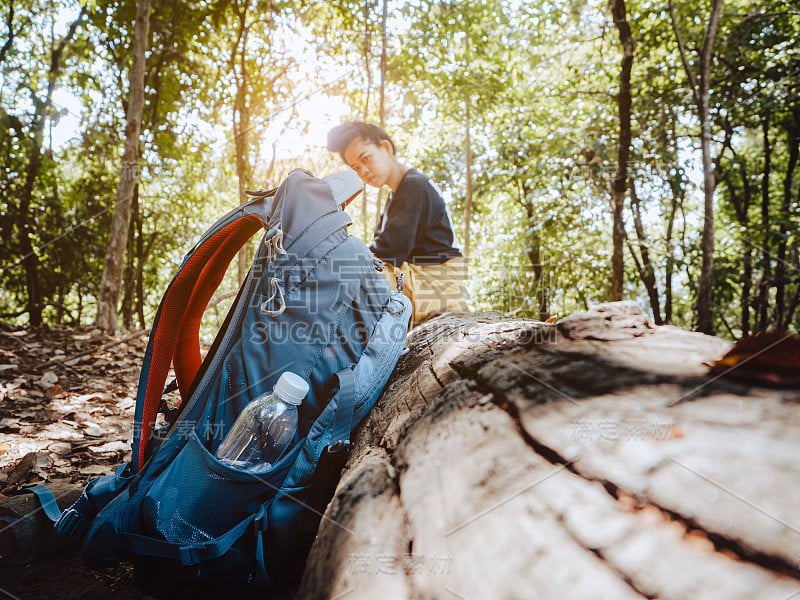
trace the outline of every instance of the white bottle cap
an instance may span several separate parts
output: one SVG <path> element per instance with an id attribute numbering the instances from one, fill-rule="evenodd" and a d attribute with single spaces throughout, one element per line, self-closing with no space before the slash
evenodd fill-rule
<path id="1" fill-rule="evenodd" d="M 296 405 L 300 405 L 305 397 L 309 390 L 309 385 L 303 378 L 292 372 L 287 371 L 282 373 L 275 385 L 274 390 L 277 396 L 288 403 Z"/>

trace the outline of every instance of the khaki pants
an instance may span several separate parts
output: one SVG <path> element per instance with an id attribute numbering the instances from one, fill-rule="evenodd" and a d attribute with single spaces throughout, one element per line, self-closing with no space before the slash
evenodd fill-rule
<path id="1" fill-rule="evenodd" d="M 427 265 L 419 265 L 403 262 L 399 268 L 385 262 L 383 274 L 389 282 L 391 289 L 396 289 L 397 274 L 402 273 L 404 278 L 404 294 L 410 299 L 413 309 L 410 328 L 439 313 L 453 311 L 468 311 L 466 286 L 467 274 L 466 261 L 460 257 L 454 257 L 441 264 Z"/>

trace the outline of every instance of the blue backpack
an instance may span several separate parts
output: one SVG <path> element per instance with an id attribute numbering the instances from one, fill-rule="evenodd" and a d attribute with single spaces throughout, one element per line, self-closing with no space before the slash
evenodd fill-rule
<path id="1" fill-rule="evenodd" d="M 404 348 L 411 307 L 404 295 L 390 289 L 365 244 L 346 233 L 351 220 L 338 205 L 361 190 L 359 181 L 344 174 L 326 181 L 297 169 L 275 190 L 258 193 L 254 199 L 227 214 L 208 230 L 186 256 L 165 293 L 152 327 L 140 377 L 135 414 L 132 458 L 112 475 L 90 481 L 77 501 L 59 516 L 57 531 L 82 538 L 84 560 L 98 568 L 126 560 L 134 562 L 137 585 L 157 595 L 188 591 L 250 593 L 291 586 L 299 580 L 321 516 L 332 495 L 349 450 L 351 432 L 377 401 Z M 301 406 L 298 432 L 286 455 L 262 473 L 244 472 L 217 460 L 214 453 L 238 415 L 251 399 L 271 390 L 281 373 L 288 369 L 307 380 L 311 389 Z M 229 263 L 246 241 L 262 228 L 267 229 L 239 294 L 205 358 L 201 357 L 199 334 L 200 320 Z M 171 364 L 181 401 L 169 409 L 162 398 Z"/>

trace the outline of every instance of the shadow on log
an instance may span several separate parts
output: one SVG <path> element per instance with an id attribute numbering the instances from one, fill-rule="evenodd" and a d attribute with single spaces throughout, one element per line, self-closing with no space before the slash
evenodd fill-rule
<path id="1" fill-rule="evenodd" d="M 403 357 L 385 393 L 359 431 L 354 450 L 313 546 L 297 598 L 568 598 L 782 599 L 800 596 L 800 462 L 800 391 L 761 388 L 707 374 L 709 362 L 721 358 L 731 345 L 719 339 L 667 326 L 654 327 L 632 302 L 601 305 L 552 325 L 490 314 L 442 316 L 415 329 L 409 339 L 410 353 Z"/>

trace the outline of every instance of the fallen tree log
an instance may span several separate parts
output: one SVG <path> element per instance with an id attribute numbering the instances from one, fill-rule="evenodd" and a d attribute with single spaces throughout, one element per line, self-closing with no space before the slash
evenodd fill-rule
<path id="1" fill-rule="evenodd" d="M 654 327 L 633 303 L 612 303 L 570 317 L 555 325 L 491 315 L 444 315 L 415 329 L 409 340 L 411 351 L 403 357 L 381 400 L 360 429 L 352 455 L 326 513 L 308 561 L 298 598 L 717 598 L 800 598 L 800 462 L 800 392 L 796 389 L 770 389 L 709 373 L 708 363 L 723 356 L 732 345 L 719 339 L 666 326 Z"/>
<path id="2" fill-rule="evenodd" d="M 492 314 L 443 316 L 415 329 L 409 340 L 410 352 L 404 357 L 379 403 L 359 430 L 353 453 L 322 522 L 297 598 L 771 598 L 800 598 L 800 511 L 796 508 L 800 489 L 800 392 L 731 379 L 726 371 L 707 367 L 732 346 L 723 340 L 670 327 L 653 327 L 633 303 L 615 303 L 572 316 L 555 325 Z M 5 517 L 0 556 L 19 565 L 59 545 L 41 533 L 43 516 L 28 495 L 0 501 Z M 47 575 L 64 578 L 51 564 Z M 85 578 L 84 571 L 70 563 L 68 568 Z"/>
<path id="3" fill-rule="evenodd" d="M 74 541 L 58 535 L 36 496 L 30 493 L 20 495 L 8 496 L 0 494 L 0 566 L 9 567 L 25 565 L 36 559 L 52 556 L 76 548 Z M 55 497 L 59 507 L 63 508 L 74 502 L 81 493 L 82 486 L 72 484 L 56 483 L 49 486 Z"/>

